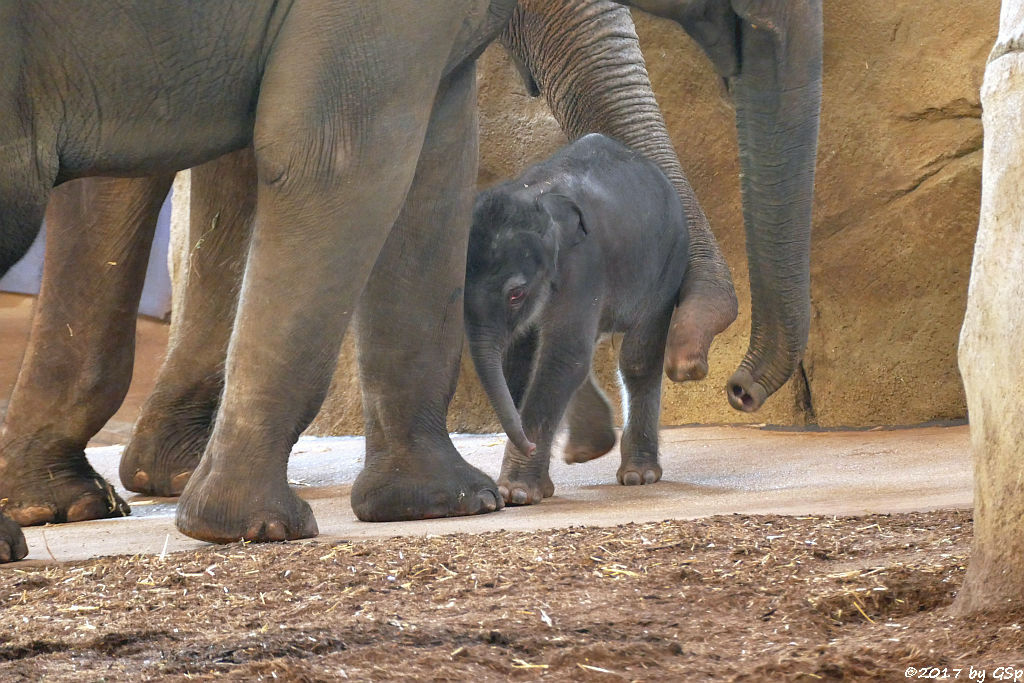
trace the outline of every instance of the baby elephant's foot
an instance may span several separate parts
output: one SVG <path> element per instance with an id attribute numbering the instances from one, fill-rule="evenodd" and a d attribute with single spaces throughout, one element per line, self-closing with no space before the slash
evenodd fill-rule
<path id="1" fill-rule="evenodd" d="M 530 505 L 540 503 L 544 498 L 554 496 L 554 486 L 548 474 L 537 480 L 522 478 L 510 479 L 502 477 L 498 479 L 498 491 L 507 505 Z"/>
<path id="2" fill-rule="evenodd" d="M 568 442 L 565 447 L 563 457 L 565 462 L 571 464 L 583 463 L 600 457 L 611 451 L 615 447 L 616 437 L 614 430 L 610 428 L 600 430 L 597 434 L 587 434 L 582 437 L 571 433 Z"/>
<path id="3" fill-rule="evenodd" d="M 630 458 L 624 458 L 617 472 L 617 479 L 620 484 L 630 486 L 652 484 L 660 480 L 662 473 L 662 467 L 658 464 L 656 456 L 638 456 Z"/>
<path id="4" fill-rule="evenodd" d="M 499 494 L 508 505 L 530 505 L 540 503 L 544 498 L 554 496 L 554 485 L 547 471 L 539 472 L 536 467 L 528 467 L 518 466 L 509 460 L 507 455 L 497 482 Z"/>

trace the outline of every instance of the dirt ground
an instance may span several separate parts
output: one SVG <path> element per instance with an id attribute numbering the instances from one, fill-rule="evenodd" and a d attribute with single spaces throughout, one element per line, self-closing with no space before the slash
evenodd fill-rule
<path id="1" fill-rule="evenodd" d="M 962 510 L 839 518 L 731 515 L 698 520 L 536 532 L 499 532 L 375 540 L 214 547 L 176 554 L 110 558 L 5 571 L 0 577 L 0 680 L 278 679 L 283 680 L 905 680 L 910 666 L 918 677 L 964 677 L 986 670 L 989 680 L 1024 667 L 1024 614 L 997 614 L 966 620 L 955 619 L 947 610 L 962 581 L 971 535 L 971 513 Z"/>

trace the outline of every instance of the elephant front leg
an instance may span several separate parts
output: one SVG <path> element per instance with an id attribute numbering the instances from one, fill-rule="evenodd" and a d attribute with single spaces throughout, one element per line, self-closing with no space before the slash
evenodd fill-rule
<path id="1" fill-rule="evenodd" d="M 120 463 L 120 478 L 126 489 L 151 495 L 179 496 L 200 459 L 212 429 L 223 384 L 223 372 L 255 209 L 256 174 L 251 148 L 242 149 L 191 170 L 189 205 L 182 213 L 177 205 L 174 216 L 187 215 L 187 238 L 182 240 L 174 275 L 176 293 L 167 354 L 152 392 L 142 409 Z M 172 232 L 184 228 L 175 223 Z"/>
<path id="2" fill-rule="evenodd" d="M 43 280 L 23 363 L 0 434 L 0 499 L 7 498 L 7 513 L 21 525 L 77 521 L 129 514 L 130 509 L 88 462 L 83 451 L 87 442 L 118 409 L 129 387 L 134 356 L 135 319 L 157 215 L 171 183 L 171 176 L 141 179 L 90 178 L 65 184 L 53 192 L 47 217 L 48 233 Z"/>
<path id="3" fill-rule="evenodd" d="M 651 484 L 661 479 L 662 469 L 658 461 L 661 385 L 661 371 L 665 350 L 665 340 L 671 320 L 671 309 L 624 334 L 619 357 L 619 368 L 628 399 L 628 416 L 620 444 L 621 462 L 617 475 L 619 483 L 625 485 Z"/>
<path id="4" fill-rule="evenodd" d="M 374 270 L 361 303 L 359 321 L 359 358 L 366 423 L 366 463 L 352 490 L 352 506 L 359 520 L 388 521 L 490 513 L 503 505 L 493 480 L 464 461 L 450 440 L 446 426 L 447 411 L 456 386 L 463 336 L 463 289 L 469 222 L 478 157 L 475 102 L 475 68 L 466 68 L 451 79 L 435 109 L 414 182 L 402 212 Z"/>
<path id="5" fill-rule="evenodd" d="M 200 463 L 179 499 L 176 526 L 188 536 L 214 542 L 293 539 L 315 535 L 318 527 L 309 506 L 287 486 L 287 459 L 293 444 L 317 412 L 326 393 L 344 332 L 412 185 L 434 103 L 448 101 L 437 89 L 452 43 L 445 39 L 462 18 L 448 12 L 431 13 L 411 32 L 406 21 L 372 3 L 358 6 L 336 2 L 307 13 L 292 13 L 277 39 L 262 82 L 254 135 L 258 182 L 256 218 L 225 368 L 225 386 L 214 428 Z M 401 297 L 427 286 L 437 274 L 400 234 L 388 254 L 402 257 L 401 265 L 381 274 Z M 460 318 L 442 319 L 434 308 L 415 324 L 373 341 L 381 346 L 419 342 L 430 350 L 460 327 Z M 415 375 L 423 366 L 405 365 L 415 352 L 386 359 L 406 381 L 385 398 L 402 401 L 404 391 L 431 391 L 429 379 Z M 321 13 L 342 24 L 358 19 L 375 28 L 353 41 L 324 38 Z M 437 221 L 435 235 L 466 233 L 426 202 L 421 217 Z M 393 435 L 421 447 L 433 446 L 419 433 Z M 446 184 L 422 189 L 444 205 Z M 395 412 L 420 408 L 415 393 Z M 444 432 L 444 415 L 441 411 L 428 433 Z M 468 85 L 462 103 L 470 108 L 475 95 Z M 367 308 L 374 316 L 389 313 Z"/>
<path id="6" fill-rule="evenodd" d="M 533 455 L 522 454 L 511 442 L 507 444 L 498 482 L 498 489 L 506 503 L 518 505 L 535 504 L 554 494 L 554 486 L 549 473 L 549 466 L 554 435 L 573 396 L 585 381 L 589 375 L 597 323 L 573 325 L 569 316 L 561 316 L 568 321 L 568 329 L 552 330 L 542 333 L 537 362 L 521 408 L 524 433 L 537 445 Z"/>

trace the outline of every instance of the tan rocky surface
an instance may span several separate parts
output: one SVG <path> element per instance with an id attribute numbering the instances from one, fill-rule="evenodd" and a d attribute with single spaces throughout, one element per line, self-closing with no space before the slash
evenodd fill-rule
<path id="1" fill-rule="evenodd" d="M 740 300 L 741 317 L 714 345 L 708 380 L 665 388 L 663 424 L 754 422 L 832 426 L 907 424 L 966 417 L 966 404 L 956 365 L 957 338 L 963 314 L 979 204 L 982 131 L 978 95 L 986 58 L 998 26 L 998 3 L 991 0 L 969 0 L 928 13 L 911 3 L 868 0 L 858 3 L 825 3 L 826 30 L 823 111 L 819 148 L 812 259 L 813 320 L 804 367 L 810 395 L 810 410 L 796 377 L 753 416 L 734 412 L 724 399 L 722 387 L 745 350 L 749 328 L 749 301 L 732 110 L 703 55 L 674 24 L 634 13 L 653 84 L 679 154 L 732 269 Z M 480 68 L 482 139 L 481 186 L 512 176 L 566 142 L 542 101 L 529 99 L 500 47 L 489 49 Z M 313 428 L 318 433 L 354 433 L 362 426 L 351 361 L 345 360 L 336 375 L 336 388 Z M 494 430 L 498 426 L 467 362 L 449 426 L 458 430 Z M 613 352 L 606 345 L 597 363 L 614 397 Z"/>

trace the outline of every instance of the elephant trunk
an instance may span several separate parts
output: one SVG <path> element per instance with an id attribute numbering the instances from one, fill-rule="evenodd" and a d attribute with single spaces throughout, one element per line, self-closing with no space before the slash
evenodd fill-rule
<path id="1" fill-rule="evenodd" d="M 788 380 L 800 363 L 808 338 L 810 314 L 809 272 L 812 198 L 821 91 L 821 9 L 811 1 L 802 16 L 805 26 L 791 26 L 783 33 L 770 22 L 751 17 L 742 28 L 742 54 L 760 56 L 747 62 L 730 84 L 735 104 L 742 178 L 741 183 L 752 301 L 751 339 L 745 358 L 728 383 L 727 392 L 731 404 L 738 410 L 753 411 Z"/>
<path id="2" fill-rule="evenodd" d="M 707 352 L 712 339 L 737 317 L 737 302 L 728 267 L 711 232 L 707 220 L 682 169 L 652 90 L 629 9 L 607 0 L 521 0 L 501 41 L 528 70 L 544 93 L 552 112 L 571 140 L 595 131 L 613 137 L 656 162 L 675 186 L 687 217 L 690 242 L 689 266 L 679 293 L 680 308 L 675 318 L 666 357 L 666 371 L 673 380 L 701 379 L 707 374 Z"/>
<path id="3" fill-rule="evenodd" d="M 537 447 L 525 435 L 519 413 L 512 398 L 502 367 L 501 344 L 491 341 L 486 341 L 486 337 L 469 329 L 468 333 L 471 355 L 482 385 L 497 415 L 503 429 L 514 446 L 524 455 L 531 455 Z"/>

